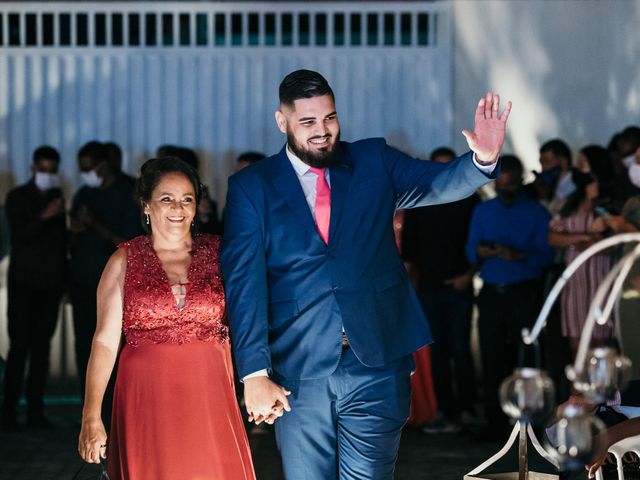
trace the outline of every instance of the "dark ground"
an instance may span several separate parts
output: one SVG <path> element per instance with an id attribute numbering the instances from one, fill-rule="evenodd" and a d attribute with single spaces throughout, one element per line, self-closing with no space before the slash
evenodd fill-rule
<path id="1" fill-rule="evenodd" d="M 76 452 L 76 447 L 80 413 L 79 404 L 50 405 L 47 411 L 50 418 L 57 424 L 55 428 L 43 430 L 27 429 L 20 433 L 0 433 L 0 480 L 70 480 L 82 463 Z M 474 442 L 469 434 L 428 436 L 418 431 L 407 429 L 403 434 L 396 471 L 396 479 L 462 480 L 464 475 L 499 450 L 504 442 L 484 443 Z M 249 434 L 258 480 L 277 480 L 282 478 L 274 437 L 271 433 Z M 493 468 L 492 471 L 502 471 L 517 470 L 515 451 L 499 464 L 504 468 Z M 96 466 L 87 466 L 79 477 L 80 480 L 99 479 L 99 471 Z M 530 453 L 530 463 L 536 464 L 536 453 Z"/>

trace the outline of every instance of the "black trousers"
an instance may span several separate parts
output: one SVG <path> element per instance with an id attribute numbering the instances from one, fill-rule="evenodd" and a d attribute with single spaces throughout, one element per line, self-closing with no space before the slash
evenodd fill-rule
<path id="1" fill-rule="evenodd" d="M 97 287 L 93 288 L 72 284 L 70 288 L 71 301 L 73 310 L 74 340 L 75 351 L 81 400 L 84 401 L 87 368 L 91 350 L 92 342 L 96 327 L 97 319 Z M 108 432 L 110 425 L 112 401 L 117 369 L 117 361 L 104 394 L 102 409 L 102 419 Z"/>
<path id="2" fill-rule="evenodd" d="M 97 291 L 97 287 L 87 287 L 75 284 L 71 284 L 70 293 L 73 312 L 74 343 L 81 399 L 84 399 L 87 366 L 91 350 L 91 346 L 96 327 L 97 317 L 97 302 L 96 297 Z"/>
<path id="3" fill-rule="evenodd" d="M 475 377 L 470 345 L 473 299 L 472 289 L 461 291 L 448 287 L 420 290 L 420 299 L 432 332 L 434 342 L 431 347 L 432 372 L 438 407 L 448 419 L 456 419 L 462 411 L 472 412 L 476 397 Z"/>
<path id="4" fill-rule="evenodd" d="M 37 416 L 42 414 L 44 405 L 43 401 L 44 391 L 49 369 L 50 343 L 56 326 L 63 290 L 38 290 L 10 283 L 8 287 L 8 328 L 10 347 L 7 359 L 4 381 L 4 399 L 2 413 L 5 419 L 15 419 L 19 399 L 22 393 L 27 360 L 29 360 L 29 368 L 27 376 L 26 389 L 29 416 Z"/>
<path id="5" fill-rule="evenodd" d="M 525 281 L 502 287 L 485 284 L 478 297 L 477 303 L 479 312 L 478 327 L 482 366 L 485 417 L 490 428 L 500 433 L 508 427 L 508 419 L 501 409 L 499 401 L 499 388 L 503 380 L 512 373 L 519 364 L 526 363 L 531 366 L 533 356 L 531 350 L 526 351 L 520 334 L 523 327 L 532 327 L 541 306 L 541 284 L 536 281 Z"/>

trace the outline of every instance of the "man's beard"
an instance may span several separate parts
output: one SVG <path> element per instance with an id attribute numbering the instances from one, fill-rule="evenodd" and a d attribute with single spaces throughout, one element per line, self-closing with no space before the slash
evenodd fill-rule
<path id="1" fill-rule="evenodd" d="M 329 147 L 320 150 L 316 153 L 304 148 L 297 143 L 293 135 L 290 131 L 287 131 L 287 137 L 288 147 L 294 155 L 295 155 L 306 164 L 315 168 L 329 168 L 335 166 L 338 160 L 340 133 L 338 133 L 333 144 Z"/>

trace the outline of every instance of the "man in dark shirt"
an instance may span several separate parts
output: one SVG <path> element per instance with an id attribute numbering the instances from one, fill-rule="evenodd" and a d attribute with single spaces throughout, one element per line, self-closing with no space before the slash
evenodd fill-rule
<path id="1" fill-rule="evenodd" d="M 456 431 L 459 427 L 458 420 L 471 421 L 475 397 L 475 379 L 470 347 L 470 337 L 473 299 L 472 284 L 473 269 L 466 258 L 464 250 L 473 209 L 480 201 L 479 195 L 475 194 L 470 197 L 453 203 L 423 207 L 406 210 L 402 241 L 403 257 L 416 277 L 418 293 L 431 326 L 434 342 L 431 348 L 434 385 L 439 410 L 435 419 L 423 427 L 424 433 L 443 433 Z M 440 148 L 431 153 L 430 160 L 445 163 L 457 157 L 449 148 Z"/>
<path id="2" fill-rule="evenodd" d="M 28 183 L 9 192 L 6 202 L 6 210 L 11 236 L 11 247 L 8 280 L 8 325 L 10 344 L 4 380 L 4 400 L 2 410 L 2 426 L 6 431 L 18 430 L 17 408 L 22 389 L 26 363 L 29 358 L 29 369 L 26 387 L 28 426 L 46 427 L 50 424 L 43 413 L 43 395 L 49 367 L 50 342 L 56 326 L 60 301 L 64 290 L 66 267 L 66 231 L 63 200 L 57 175 L 60 159 L 59 153 L 51 147 L 43 146 L 34 151 L 32 170 L 33 176 Z"/>
<path id="3" fill-rule="evenodd" d="M 118 244 L 142 233 L 139 208 L 134 198 L 133 185 L 124 175 L 120 175 L 109 160 L 107 147 L 97 142 L 90 142 L 81 148 L 78 154 L 78 162 L 83 185 L 76 193 L 73 199 L 71 211 L 71 226 L 70 291 L 73 310 L 76 356 L 81 389 L 83 396 L 87 365 L 96 324 L 96 291 L 104 267 Z"/>
<path id="4" fill-rule="evenodd" d="M 554 259 L 554 250 L 548 245 L 547 238 L 550 214 L 539 202 L 524 194 L 522 190 L 523 167 L 518 158 L 506 154 L 501 159 L 501 171 L 495 183 L 497 197 L 482 203 L 474 209 L 465 252 L 470 262 L 479 266 L 480 275 L 484 283 L 477 300 L 479 313 L 478 326 L 482 364 L 485 414 L 488 426 L 482 437 L 487 440 L 502 439 L 507 425 L 507 418 L 499 408 L 498 392 L 501 381 L 512 372 L 518 362 L 518 349 L 522 349 L 521 332 L 522 327 L 531 327 L 541 306 L 541 280 Z"/>

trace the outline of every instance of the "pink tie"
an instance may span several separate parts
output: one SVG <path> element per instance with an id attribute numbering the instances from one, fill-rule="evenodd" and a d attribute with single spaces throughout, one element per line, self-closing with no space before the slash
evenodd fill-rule
<path id="1" fill-rule="evenodd" d="M 325 175 L 325 168 L 317 168 L 311 167 L 310 171 L 317 175 L 315 213 L 317 229 L 324 243 L 328 245 L 331 203 L 331 191 Z"/>

